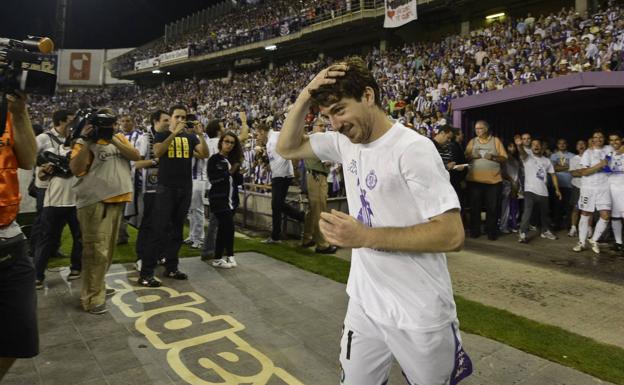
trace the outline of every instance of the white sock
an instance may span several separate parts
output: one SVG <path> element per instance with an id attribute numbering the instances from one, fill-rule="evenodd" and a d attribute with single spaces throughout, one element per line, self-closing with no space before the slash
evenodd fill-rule
<path id="1" fill-rule="evenodd" d="M 572 225 L 570 228 L 570 230 L 577 230 L 577 229 L 576 225 Z"/>
<path id="2" fill-rule="evenodd" d="M 616 218 L 618 219 L 613 218 L 611 223 L 615 239 L 617 244 L 622 244 L 623 240 L 622 239 L 622 230 L 623 226 L 621 218 Z"/>
<path id="3" fill-rule="evenodd" d="M 600 238 L 602 234 L 606 229 L 609 222 L 608 220 L 603 220 L 601 217 L 595 227 L 593 235 L 591 239 L 595 242 Z"/>
<path id="4" fill-rule="evenodd" d="M 581 215 L 580 219 L 579 220 L 579 233 L 578 231 L 579 238 L 579 242 L 583 244 L 585 244 L 586 241 L 589 228 L 589 217 L 587 216 Z"/>

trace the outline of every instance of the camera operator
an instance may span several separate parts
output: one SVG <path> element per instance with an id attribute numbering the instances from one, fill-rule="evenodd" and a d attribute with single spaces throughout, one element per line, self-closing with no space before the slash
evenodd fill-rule
<path id="1" fill-rule="evenodd" d="M 15 221 L 19 209 L 20 195 L 17 168 L 30 169 L 34 167 L 37 148 L 34 133 L 27 110 L 24 93 L 16 93 L 16 95 L 7 95 L 8 103 L 8 116 L 4 131 L 0 138 L 0 307 L 0 382 L 17 358 L 29 358 L 38 355 L 38 334 L 36 310 L 35 271 L 32 261 L 27 254 L 27 244 L 19 226 Z"/>
<path id="2" fill-rule="evenodd" d="M 56 254 L 60 243 L 60 238 L 64 225 L 68 223 L 73 239 L 70 272 L 67 280 L 72 280 L 80 278 L 82 252 L 82 245 L 80 229 L 75 210 L 75 198 L 71 192 L 71 185 L 65 186 L 59 179 L 55 181 L 55 192 L 48 196 L 48 207 L 65 207 L 59 210 L 53 209 L 44 210 L 44 201 L 55 170 L 54 164 L 48 161 L 42 155 L 47 152 L 59 155 L 64 152 L 63 145 L 68 134 L 70 124 L 75 116 L 68 110 L 58 110 L 53 113 L 52 118 L 54 127 L 36 137 L 38 149 L 37 166 L 35 183 L 37 194 L 37 212 L 35 221 L 32 228 L 31 235 L 32 254 L 35 258 L 35 264 L 37 271 L 37 289 L 43 288 L 44 271 L 47 267 L 48 260 Z M 40 249 L 46 247 L 45 251 Z"/>
<path id="3" fill-rule="evenodd" d="M 166 239 L 167 243 L 165 251 L 165 277 L 180 280 L 184 280 L 188 278 L 186 274 L 178 270 L 178 253 L 183 241 L 183 228 L 190 204 L 192 192 L 192 157 L 203 159 L 209 155 L 202 125 L 198 122 L 193 123 L 193 129 L 186 126 L 187 107 L 183 105 L 175 105 L 170 108 L 170 124 L 168 130 L 155 134 L 154 155 L 159 158 L 158 183 L 155 206 L 159 209 L 157 228 L 157 239 Z M 155 281 L 154 272 L 161 251 L 156 243 L 151 242 L 142 263 L 139 284 L 146 286 L 151 286 L 151 282 Z"/>
<path id="4" fill-rule="evenodd" d="M 38 161 L 42 152 L 50 151 L 58 155 L 61 147 L 66 138 L 69 124 L 72 122 L 74 116 L 69 110 L 57 110 L 52 115 L 53 127 L 36 136 Z M 42 223 L 42 215 L 44 196 L 49 184 L 49 180 L 40 178 L 40 171 L 43 169 L 50 171 L 52 166 L 49 162 L 44 163 L 37 162 L 34 181 L 36 197 L 36 208 L 37 212 L 32 227 L 30 240 L 32 251 L 32 255 L 35 255 L 38 243 L 38 238 L 47 224 Z M 74 279 L 79 278 L 80 264 L 80 255 L 75 253 L 75 249 L 72 249 L 72 269 L 74 273 L 69 279 Z M 80 236 L 78 223 L 70 220 L 69 225 L 75 245 Z M 55 248 L 52 253 L 57 253 Z"/>
<path id="5" fill-rule="evenodd" d="M 114 293 L 114 289 L 105 289 L 105 275 L 111 263 L 125 204 L 130 201 L 133 189 L 131 177 L 130 161 L 136 161 L 140 159 L 139 153 L 121 133 L 114 134 L 116 122 L 114 112 L 108 108 L 103 108 L 96 111 L 94 116 L 88 119 L 73 147 L 70 162 L 71 171 L 78 177 L 75 187 L 77 212 L 83 236 L 83 274 L 81 294 L 81 304 L 85 311 L 94 314 L 104 314 L 107 310 L 105 303 L 106 294 Z"/>
<path id="6" fill-rule="evenodd" d="M 39 157 L 45 159 L 46 163 L 39 168 L 38 176 L 40 180 L 48 182 L 44 197 L 40 223 L 41 225 L 34 254 L 34 258 L 36 270 L 36 289 L 42 289 L 44 285 L 45 273 L 49 259 L 59 247 L 61 241 L 62 231 L 66 223 L 69 224 L 73 237 L 70 272 L 67 279 L 72 280 L 80 278 L 82 261 L 82 243 L 80 229 L 76 209 L 76 195 L 73 189 L 76 179 L 69 168 L 69 154 L 72 148 L 64 143 L 55 152 L 45 151 Z"/>

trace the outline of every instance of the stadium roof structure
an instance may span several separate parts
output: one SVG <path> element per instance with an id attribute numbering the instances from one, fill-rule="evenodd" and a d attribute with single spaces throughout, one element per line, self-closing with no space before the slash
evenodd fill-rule
<path id="1" fill-rule="evenodd" d="M 497 136 L 509 139 L 516 133 L 527 132 L 544 137 L 563 137 L 567 139 L 577 139 L 586 138 L 594 130 L 599 128 L 607 131 L 611 129 L 622 129 L 620 113 L 624 110 L 624 72 L 588 72 L 573 74 L 475 95 L 467 96 L 452 101 L 453 117 L 453 125 L 469 132 L 477 120 L 483 119 L 489 122 Z"/>

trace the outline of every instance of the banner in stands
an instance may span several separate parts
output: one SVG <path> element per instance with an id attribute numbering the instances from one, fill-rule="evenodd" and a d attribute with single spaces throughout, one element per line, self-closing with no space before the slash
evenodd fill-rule
<path id="1" fill-rule="evenodd" d="M 105 54 L 105 50 L 59 50 L 58 55 L 59 59 L 58 80 L 58 84 L 65 85 L 103 85 L 103 73 Z"/>
<path id="2" fill-rule="evenodd" d="M 189 51 L 188 47 L 186 48 L 177 50 L 161 54 L 159 57 L 160 63 L 164 63 L 173 61 L 181 59 L 188 58 L 189 56 Z"/>
<path id="3" fill-rule="evenodd" d="M 139 70 L 147 68 L 156 67 L 160 64 L 160 59 L 157 57 L 153 58 L 151 58 L 138 61 L 136 61 L 134 66 L 135 70 Z"/>
<path id="4" fill-rule="evenodd" d="M 394 28 L 399 27 L 412 21 L 417 19 L 417 0 L 385 0 L 385 13 L 384 28 Z"/>

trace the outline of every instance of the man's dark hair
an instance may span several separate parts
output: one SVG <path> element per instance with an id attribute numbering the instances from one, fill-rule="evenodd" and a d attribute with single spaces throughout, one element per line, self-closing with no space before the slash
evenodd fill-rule
<path id="1" fill-rule="evenodd" d="M 163 114 L 168 115 L 169 115 L 167 112 L 161 109 L 158 109 L 150 114 L 150 122 L 153 127 L 157 121 L 158 122 L 159 122 Z"/>
<path id="2" fill-rule="evenodd" d="M 67 122 L 68 117 L 73 113 L 68 110 L 58 110 L 54 112 L 52 116 L 53 124 L 55 127 L 60 125 L 61 122 Z"/>
<path id="3" fill-rule="evenodd" d="M 366 62 L 360 57 L 355 56 L 347 58 L 338 64 L 344 64 L 348 67 L 344 76 L 336 77 L 336 83 L 324 85 L 311 92 L 311 97 L 315 104 L 325 107 L 329 106 L 337 102 L 343 98 L 352 98 L 360 102 L 367 86 L 374 90 L 375 100 L 375 105 L 381 109 L 381 100 L 380 89 L 367 66 Z"/>
<path id="4" fill-rule="evenodd" d="M 217 119 L 212 119 L 214 120 L 210 120 L 206 128 L 206 132 L 209 138 L 215 138 L 219 136 L 220 128 L 221 130 L 220 121 Z"/>
<path id="5" fill-rule="evenodd" d="M 271 129 L 270 128 L 269 125 L 264 122 L 260 122 L 257 127 L 256 130 L 267 132 Z"/>
<path id="6" fill-rule="evenodd" d="M 623 133 L 617 130 L 615 131 L 613 131 L 609 132 L 608 136 L 617 136 L 621 138 L 623 138 L 622 134 Z"/>
<path id="7" fill-rule="evenodd" d="M 438 133 L 451 134 L 454 136 L 454 129 L 452 126 L 448 125 L 445 125 L 441 127 L 440 128 L 438 132 Z"/>
<path id="8" fill-rule="evenodd" d="M 188 113 L 188 109 L 186 105 L 182 104 L 176 104 L 172 106 L 171 106 L 169 110 L 169 115 L 173 116 L 174 111 L 180 109 L 178 110 L 183 110 L 187 113 Z"/>

